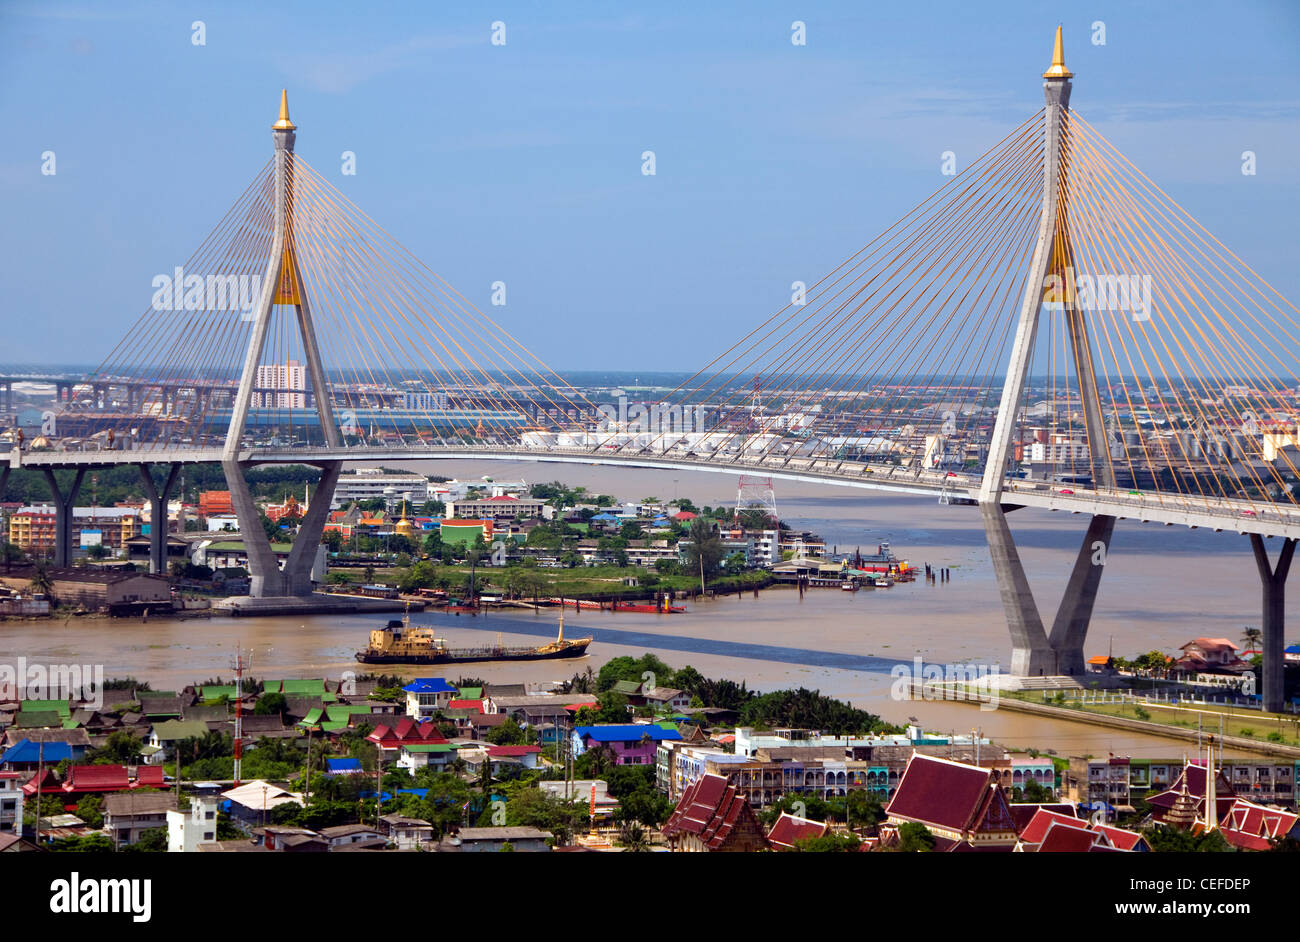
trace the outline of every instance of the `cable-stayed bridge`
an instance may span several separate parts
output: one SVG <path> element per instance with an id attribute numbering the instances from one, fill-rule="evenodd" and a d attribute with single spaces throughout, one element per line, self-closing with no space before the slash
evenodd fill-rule
<path id="1" fill-rule="evenodd" d="M 1013 641 L 1013 674 L 1082 674 L 1083 645 L 1116 519 L 1248 533 L 1264 585 L 1265 701 L 1280 706 L 1284 584 L 1300 528 L 1296 308 L 1204 228 L 1070 107 L 1071 82 L 1058 29 L 1052 65 L 1043 76 L 1045 105 L 944 186 L 655 403 L 609 402 L 569 384 L 383 230 L 294 152 L 296 133 L 283 94 L 272 156 L 191 258 L 156 283 L 150 305 L 96 371 L 74 386 L 40 448 L 13 451 L 10 466 L 44 468 L 59 512 L 57 562 L 69 558 L 70 510 L 86 468 L 137 463 L 158 516 L 183 463 L 222 462 L 245 539 L 255 597 L 304 596 L 328 501 L 344 461 L 476 457 L 746 473 L 979 503 Z M 1033 599 L 1005 515 L 1023 505 L 1089 516 L 1062 605 L 1048 629 Z M 293 462 L 320 466 L 322 482 L 283 571 L 262 532 L 243 471 L 254 464 Z M 1283 540 L 1276 568 L 1264 549 L 1268 536 Z M 160 567 L 164 534 L 157 534 L 153 562 Z"/>

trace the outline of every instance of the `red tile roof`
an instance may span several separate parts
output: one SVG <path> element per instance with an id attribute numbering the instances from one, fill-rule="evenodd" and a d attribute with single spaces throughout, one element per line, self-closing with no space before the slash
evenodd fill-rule
<path id="1" fill-rule="evenodd" d="M 137 767 L 136 778 L 133 786 L 138 788 L 149 787 L 155 787 L 160 788 L 165 787 L 164 772 L 162 766 L 142 766 Z"/>
<path id="2" fill-rule="evenodd" d="M 1105 835 L 1114 847 L 1120 850 L 1131 851 L 1142 849 L 1150 850 L 1143 835 L 1137 832 L 1102 824 L 1092 825 L 1092 829 Z"/>
<path id="3" fill-rule="evenodd" d="M 454 699 L 448 702 L 447 708 L 452 709 L 475 710 L 480 713 L 485 713 L 484 704 L 482 700 L 465 699 Z"/>
<path id="4" fill-rule="evenodd" d="M 782 811 L 768 835 L 768 839 L 777 850 L 793 850 L 796 840 L 825 836 L 828 829 L 826 823 L 794 816 Z"/>
<path id="5" fill-rule="evenodd" d="M 1107 844 L 1107 838 L 1084 827 L 1077 827 L 1065 824 L 1059 821 L 1053 821 L 1047 828 L 1037 846 L 1037 852 L 1087 853 L 1098 843 Z"/>
<path id="6" fill-rule="evenodd" d="M 1075 805 L 1067 802 L 1045 803 L 1012 803 L 1008 805 L 1017 833 L 1022 833 L 1039 810 L 1048 810 L 1069 817 L 1077 817 Z"/>
<path id="7" fill-rule="evenodd" d="M 387 749 L 395 749 L 403 745 L 425 745 L 446 743 L 447 741 L 439 732 L 435 724 L 430 721 L 418 725 L 411 717 L 403 717 L 392 727 L 382 724 L 378 725 L 366 739 Z"/>
<path id="8" fill-rule="evenodd" d="M 726 778 L 712 774 L 706 774 L 689 786 L 663 830 L 665 837 L 671 838 L 684 834 L 692 834 L 711 850 L 720 850 L 740 822 L 747 819 L 757 831 L 760 841 L 768 842 L 748 802 Z"/>
<path id="9" fill-rule="evenodd" d="M 991 770 L 952 761 L 914 753 L 886 810 L 889 815 L 958 832 L 977 830 L 1004 830 L 1014 833 L 1015 825 L 1004 796 Z"/>
<path id="10" fill-rule="evenodd" d="M 495 745 L 487 747 L 487 753 L 489 757 L 517 757 L 532 754 L 536 754 L 541 752 L 541 748 L 536 745 Z"/>
<path id="11" fill-rule="evenodd" d="M 126 767 L 121 765 L 74 765 L 69 768 L 63 787 L 64 792 L 124 791 L 131 788 Z"/>
<path id="12" fill-rule="evenodd" d="M 1033 817 L 1028 824 L 1019 832 L 1021 841 L 1031 844 L 1038 844 L 1042 842 L 1047 832 L 1055 825 L 1066 826 L 1088 831 L 1088 823 L 1075 817 L 1044 809 L 1040 809 Z"/>

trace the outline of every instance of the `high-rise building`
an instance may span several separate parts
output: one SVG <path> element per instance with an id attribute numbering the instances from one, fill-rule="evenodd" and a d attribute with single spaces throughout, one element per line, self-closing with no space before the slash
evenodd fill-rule
<path id="1" fill-rule="evenodd" d="M 289 360 L 281 364 L 265 364 L 257 366 L 255 388 L 263 391 L 255 391 L 252 396 L 252 407 L 257 408 L 306 408 L 306 369 L 298 360 Z"/>

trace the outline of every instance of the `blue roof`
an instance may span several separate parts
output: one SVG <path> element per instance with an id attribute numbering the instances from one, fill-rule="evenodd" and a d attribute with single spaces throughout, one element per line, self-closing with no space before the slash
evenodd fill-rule
<path id="1" fill-rule="evenodd" d="M 451 685 L 444 678 L 417 678 L 410 684 L 402 688 L 405 692 L 418 693 L 432 693 L 457 692 L 457 688 Z"/>
<path id="2" fill-rule="evenodd" d="M 1285 648 L 1285 653 L 1300 654 L 1300 644 L 1294 644 Z"/>
<path id="3" fill-rule="evenodd" d="M 590 519 L 594 520 L 611 521 L 616 521 L 622 519 L 619 517 L 609 513 L 599 513 L 592 516 Z"/>
<path id="4" fill-rule="evenodd" d="M 590 738 L 598 742 L 625 741 L 634 741 L 646 737 L 656 741 L 667 740 L 681 740 L 681 734 L 676 730 L 669 730 L 657 725 L 645 724 L 629 724 L 621 725 L 580 726 L 575 728 L 575 733 L 582 739 Z"/>
<path id="5" fill-rule="evenodd" d="M 0 756 L 0 765 L 8 763 L 24 763 L 39 762 L 42 757 L 46 763 L 52 762 L 56 763 L 64 759 L 73 759 L 72 747 L 68 743 L 60 742 L 46 742 L 42 750 L 39 744 L 24 738 Z"/>
<path id="6" fill-rule="evenodd" d="M 327 769 L 329 773 L 336 773 L 361 772 L 362 770 L 360 759 L 356 758 L 326 758 Z"/>

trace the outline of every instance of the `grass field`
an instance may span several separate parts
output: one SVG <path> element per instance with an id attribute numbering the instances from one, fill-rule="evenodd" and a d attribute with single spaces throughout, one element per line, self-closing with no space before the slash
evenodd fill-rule
<path id="1" fill-rule="evenodd" d="M 1200 724 L 1207 732 L 1218 733 L 1222 717 L 1224 734 L 1267 742 L 1300 746 L 1300 716 L 1289 714 L 1273 714 L 1228 704 L 1196 703 L 1181 701 L 1177 704 L 1153 701 L 1097 702 L 1082 701 L 1071 696 L 1079 691 L 1061 691 L 1066 695 L 1063 702 L 1057 700 L 1051 692 L 1037 691 L 1004 692 L 999 696 L 1035 703 L 1044 703 L 1101 715 L 1106 715 L 1151 722 L 1193 730 Z"/>

